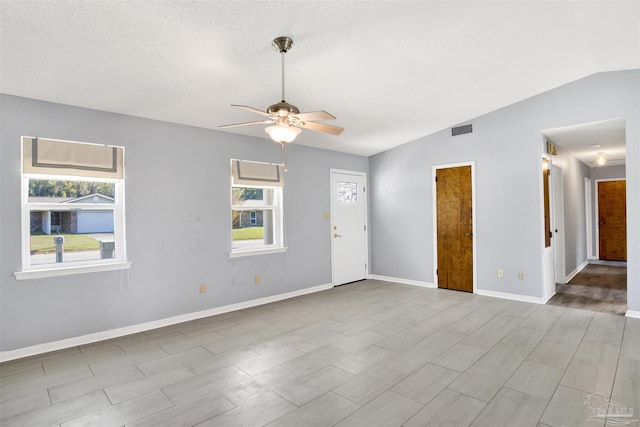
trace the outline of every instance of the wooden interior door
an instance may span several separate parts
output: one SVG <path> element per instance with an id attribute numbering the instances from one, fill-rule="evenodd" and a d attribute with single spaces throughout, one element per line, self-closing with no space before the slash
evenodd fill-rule
<path id="1" fill-rule="evenodd" d="M 552 235 L 551 228 L 550 196 L 549 185 L 550 162 L 547 159 L 543 159 L 542 178 L 543 190 L 544 228 L 545 249 L 551 246 L 551 239 Z"/>
<path id="2" fill-rule="evenodd" d="M 473 292 L 473 237 L 472 206 L 472 183 L 471 166 L 462 166 L 436 170 L 436 205 L 437 227 L 437 267 L 438 287 L 469 292 Z"/>
<path id="3" fill-rule="evenodd" d="M 616 181 L 604 181 L 598 182 L 598 214 L 599 236 L 599 259 L 604 260 L 614 260 L 627 261 L 626 244 L 626 180 L 618 180 Z"/>

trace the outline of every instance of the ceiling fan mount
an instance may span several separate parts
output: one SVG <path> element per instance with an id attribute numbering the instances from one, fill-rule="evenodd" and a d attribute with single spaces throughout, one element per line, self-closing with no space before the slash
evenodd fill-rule
<path id="1" fill-rule="evenodd" d="M 276 48 L 277 51 L 281 53 L 285 53 L 289 51 L 292 47 L 293 43 L 293 41 L 290 37 L 283 36 L 279 37 L 278 37 L 272 41 L 272 45 Z"/>
<path id="2" fill-rule="evenodd" d="M 315 122 L 321 120 L 335 120 L 334 116 L 322 110 L 318 111 L 301 113 L 296 106 L 285 101 L 285 73 L 284 60 L 285 54 L 292 48 L 293 40 L 289 37 L 284 36 L 275 38 L 272 42 L 272 46 L 281 54 L 282 62 L 282 94 L 281 101 L 270 106 L 264 111 L 244 105 L 232 105 L 232 107 L 241 109 L 264 116 L 264 120 L 218 126 L 221 128 L 225 128 L 263 124 L 272 125 L 264 129 L 274 141 L 285 144 L 293 141 L 297 135 L 301 132 L 301 128 L 335 135 L 339 135 L 344 129 L 340 127 Z"/>

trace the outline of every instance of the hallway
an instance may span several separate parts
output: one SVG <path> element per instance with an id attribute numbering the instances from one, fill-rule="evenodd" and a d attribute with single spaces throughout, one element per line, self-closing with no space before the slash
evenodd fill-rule
<path id="1" fill-rule="evenodd" d="M 556 284 L 556 294 L 547 303 L 551 305 L 582 309 L 621 315 L 625 315 L 627 308 L 627 271 L 626 262 L 592 261 L 566 285 Z"/>

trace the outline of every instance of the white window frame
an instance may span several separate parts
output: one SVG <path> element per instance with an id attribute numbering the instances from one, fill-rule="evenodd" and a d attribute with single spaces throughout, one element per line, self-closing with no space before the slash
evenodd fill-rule
<path id="1" fill-rule="evenodd" d="M 125 213 L 124 178 L 116 179 L 48 174 L 21 173 L 21 210 L 22 270 L 13 274 L 17 280 L 33 279 L 78 274 L 82 273 L 128 269 L 132 265 L 127 260 L 125 232 Z M 112 210 L 114 217 L 114 238 L 116 246 L 115 258 L 78 261 L 71 263 L 48 264 L 32 265 L 30 252 L 31 222 L 31 214 L 33 210 L 73 211 L 78 210 Z M 30 179 L 62 181 L 104 182 L 113 183 L 115 195 L 113 204 L 75 203 L 71 204 L 51 203 L 37 203 L 29 202 L 29 183 Z"/>
<path id="2" fill-rule="evenodd" d="M 284 228 L 283 223 L 283 192 L 282 187 L 247 185 L 235 185 L 231 184 L 230 193 L 230 217 L 229 224 L 231 225 L 230 230 L 230 239 L 231 249 L 228 257 L 232 258 L 265 254 L 285 252 L 287 248 L 284 245 L 283 232 Z M 266 244 L 237 248 L 233 248 L 233 234 L 231 220 L 233 211 L 256 211 L 258 210 L 263 211 L 263 227 L 265 226 L 264 215 L 264 211 L 270 211 L 273 213 L 274 231 L 274 240 L 273 244 Z M 265 204 L 259 207 L 255 205 L 248 206 L 238 205 L 233 205 L 233 188 L 256 188 L 273 191 L 273 203 L 269 205 Z"/>

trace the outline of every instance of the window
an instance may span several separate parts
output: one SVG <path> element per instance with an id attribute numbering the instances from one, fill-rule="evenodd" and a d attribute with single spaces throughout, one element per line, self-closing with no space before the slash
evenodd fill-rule
<path id="1" fill-rule="evenodd" d="M 18 279 L 42 277 L 125 268 L 130 265 L 126 260 L 124 216 L 124 185 L 123 166 L 124 148 L 26 137 L 22 139 L 23 151 L 22 186 L 22 271 L 15 274 Z"/>
<path id="2" fill-rule="evenodd" d="M 349 182 L 339 181 L 338 184 L 338 201 L 341 203 L 357 203 L 357 182 Z"/>
<path id="3" fill-rule="evenodd" d="M 236 160 L 232 160 L 231 213 L 231 257 L 284 251 L 283 240 L 282 188 L 282 169 L 281 165 Z"/>
<path id="4" fill-rule="evenodd" d="M 61 230 L 61 222 L 62 212 L 57 211 L 53 211 L 49 214 L 51 215 L 50 222 L 50 229 L 51 231 L 60 232 Z M 37 231 L 37 224 L 33 224 L 35 225 L 30 228 L 34 231 Z M 32 221 L 35 219 L 32 217 L 31 220 Z M 33 214 L 36 212 L 32 212 L 32 215 L 33 217 Z M 41 226 L 42 224 L 42 218 L 41 220 Z M 30 196 L 31 198 L 31 193 Z"/>

